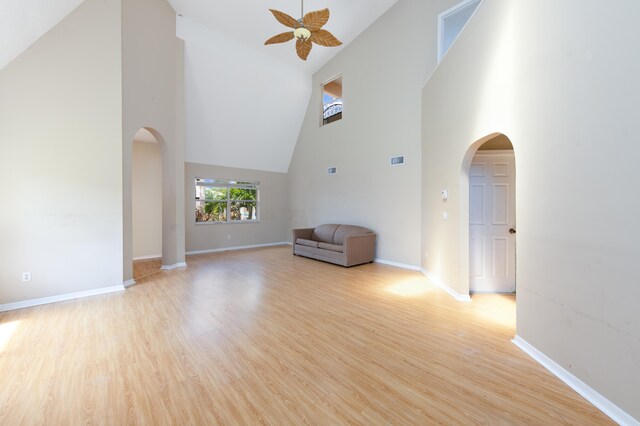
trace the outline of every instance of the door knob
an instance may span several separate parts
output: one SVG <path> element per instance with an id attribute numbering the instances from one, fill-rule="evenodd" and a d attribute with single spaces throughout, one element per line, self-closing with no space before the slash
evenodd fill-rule
<path id="1" fill-rule="evenodd" d="M 517 231 L 513 228 L 510 228 L 509 231 L 510 234 L 515 234 L 516 232 Z"/>

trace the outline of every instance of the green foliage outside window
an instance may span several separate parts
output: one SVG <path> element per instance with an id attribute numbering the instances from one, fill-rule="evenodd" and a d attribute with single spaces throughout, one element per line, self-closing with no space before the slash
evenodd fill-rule
<path id="1" fill-rule="evenodd" d="M 196 179 L 196 222 L 222 222 L 245 221 L 253 221 L 257 220 L 258 199 L 258 193 L 257 184 L 243 183 L 242 186 L 235 186 L 232 184 L 228 186 L 209 186 L 202 180 Z M 218 182 L 214 180 L 209 180 L 213 183 Z"/>

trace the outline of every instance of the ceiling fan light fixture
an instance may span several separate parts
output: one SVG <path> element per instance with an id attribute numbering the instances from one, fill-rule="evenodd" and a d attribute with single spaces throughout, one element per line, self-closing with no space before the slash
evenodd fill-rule
<path id="1" fill-rule="evenodd" d="M 294 35 L 297 39 L 301 41 L 305 41 L 309 39 L 311 36 L 311 32 L 306 28 L 301 26 L 301 27 L 295 29 L 294 31 Z"/>

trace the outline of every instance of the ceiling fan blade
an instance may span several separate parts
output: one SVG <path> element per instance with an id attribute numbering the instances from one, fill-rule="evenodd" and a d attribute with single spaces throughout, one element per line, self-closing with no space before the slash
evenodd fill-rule
<path id="1" fill-rule="evenodd" d="M 312 44 L 310 40 L 302 41 L 299 39 L 297 39 L 296 44 L 296 51 L 298 55 L 301 59 L 306 61 L 307 58 L 312 48 Z"/>
<path id="2" fill-rule="evenodd" d="M 301 26 L 299 22 L 298 21 L 287 14 L 273 9 L 269 9 L 276 19 L 279 22 L 284 25 L 288 27 L 293 28 L 295 29 L 300 27 Z"/>
<path id="3" fill-rule="evenodd" d="M 264 43 L 266 45 L 279 43 L 283 43 L 291 40 L 294 38 L 294 34 L 292 31 L 288 31 L 277 35 L 270 38 Z"/>
<path id="4" fill-rule="evenodd" d="M 332 47 L 338 46 L 343 43 L 340 41 L 328 31 L 323 29 L 312 32 L 310 40 L 321 46 Z"/>
<path id="5" fill-rule="evenodd" d="M 329 9 L 325 8 L 325 9 L 310 12 L 305 15 L 302 20 L 303 25 L 308 29 L 313 32 L 319 30 L 322 26 L 326 24 L 329 18 L 330 14 Z"/>

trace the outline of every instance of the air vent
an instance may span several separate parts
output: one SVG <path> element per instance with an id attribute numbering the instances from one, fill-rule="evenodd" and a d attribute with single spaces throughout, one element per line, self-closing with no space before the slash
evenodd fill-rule
<path id="1" fill-rule="evenodd" d="M 390 158 L 390 165 L 393 166 L 403 165 L 405 162 L 405 156 L 403 155 L 399 156 L 395 156 Z"/>
<path id="2" fill-rule="evenodd" d="M 329 167 L 327 170 L 327 174 L 329 175 L 333 175 L 337 173 L 337 167 Z"/>

